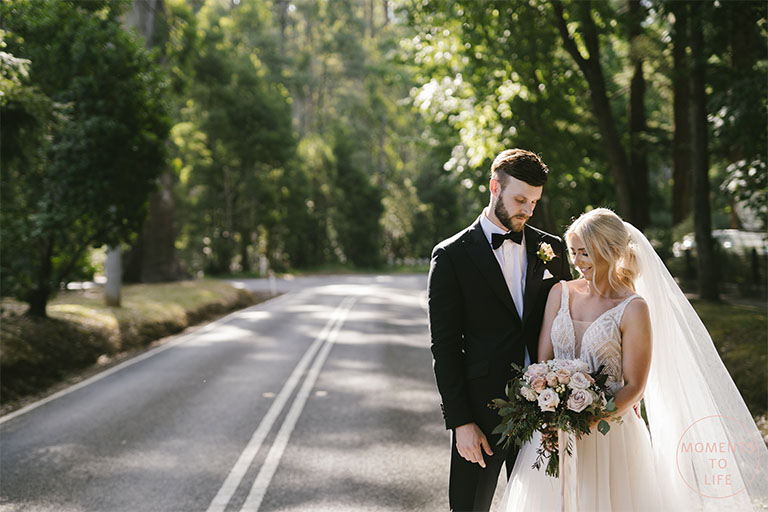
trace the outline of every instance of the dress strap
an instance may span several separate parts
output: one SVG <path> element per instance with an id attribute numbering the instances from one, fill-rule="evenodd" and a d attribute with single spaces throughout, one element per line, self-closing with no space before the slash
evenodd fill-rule
<path id="1" fill-rule="evenodd" d="M 566 280 L 562 280 L 559 282 L 561 285 L 561 300 L 560 311 L 568 311 L 569 307 L 569 292 Z"/>
<path id="2" fill-rule="evenodd" d="M 631 301 L 637 298 L 641 298 L 640 294 L 633 294 L 617 306 L 613 312 L 615 316 L 617 323 L 620 323 L 623 316 L 624 311 Z"/>

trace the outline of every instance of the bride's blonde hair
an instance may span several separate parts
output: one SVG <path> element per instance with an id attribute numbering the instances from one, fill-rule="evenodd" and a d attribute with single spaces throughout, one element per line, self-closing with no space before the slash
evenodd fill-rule
<path id="1" fill-rule="evenodd" d="M 564 235 L 570 246 L 570 237 L 575 234 L 581 239 L 590 255 L 596 254 L 609 263 L 608 277 L 609 285 L 613 290 L 619 290 L 622 286 L 635 291 L 634 284 L 639 272 L 638 264 L 634 250 L 632 246 L 629 233 L 622 219 L 610 209 L 604 208 L 598 208 L 583 214 L 572 223 Z"/>

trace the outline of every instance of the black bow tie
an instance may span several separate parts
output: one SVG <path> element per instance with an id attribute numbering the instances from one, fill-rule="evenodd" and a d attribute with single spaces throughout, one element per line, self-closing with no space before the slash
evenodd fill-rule
<path id="1" fill-rule="evenodd" d="M 509 231 L 504 234 L 492 233 L 491 243 L 494 250 L 499 248 L 503 244 L 504 240 L 508 239 L 518 244 L 521 244 L 523 236 L 523 231 Z"/>

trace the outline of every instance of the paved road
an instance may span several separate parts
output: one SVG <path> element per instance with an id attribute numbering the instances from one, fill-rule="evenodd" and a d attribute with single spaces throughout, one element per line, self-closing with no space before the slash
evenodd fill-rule
<path id="1" fill-rule="evenodd" d="M 237 312 L 79 385 L 76 389 L 17 416 L 0 418 L 0 510 L 197 511 L 279 510 L 284 511 L 331 510 L 336 511 L 447 510 L 448 435 L 443 427 L 431 369 L 423 275 L 301 277 L 289 281 L 247 280 L 235 284 L 254 289 L 277 289 L 285 294 L 262 304 Z"/>

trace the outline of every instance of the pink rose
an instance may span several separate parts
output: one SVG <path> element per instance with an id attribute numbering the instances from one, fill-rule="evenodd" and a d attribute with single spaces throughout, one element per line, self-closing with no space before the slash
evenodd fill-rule
<path id="1" fill-rule="evenodd" d="M 584 373 L 578 372 L 572 375 L 570 379 L 569 386 L 573 389 L 587 389 L 590 385 L 590 381 Z"/>
<path id="2" fill-rule="evenodd" d="M 560 369 L 556 371 L 557 378 L 560 384 L 568 384 L 570 380 L 571 374 L 571 372 L 566 369 Z"/>
<path id="3" fill-rule="evenodd" d="M 577 413 L 583 411 L 587 407 L 592 404 L 593 400 L 591 393 L 586 390 L 582 389 L 578 389 L 573 391 L 568 399 L 567 404 L 567 408 Z"/>
<path id="4" fill-rule="evenodd" d="M 556 373 L 554 372 L 550 372 L 545 376 L 548 386 L 552 387 L 556 387 L 558 384 L 558 377 Z"/>
<path id="5" fill-rule="evenodd" d="M 546 364 L 542 363 L 536 363 L 529 365 L 525 373 L 525 377 L 530 379 L 539 376 L 544 376 L 548 371 Z"/>
<path id="6" fill-rule="evenodd" d="M 534 378 L 532 382 L 531 383 L 531 388 L 537 392 L 541 392 L 545 390 L 546 388 L 546 381 L 543 377 L 539 376 L 539 377 Z"/>

